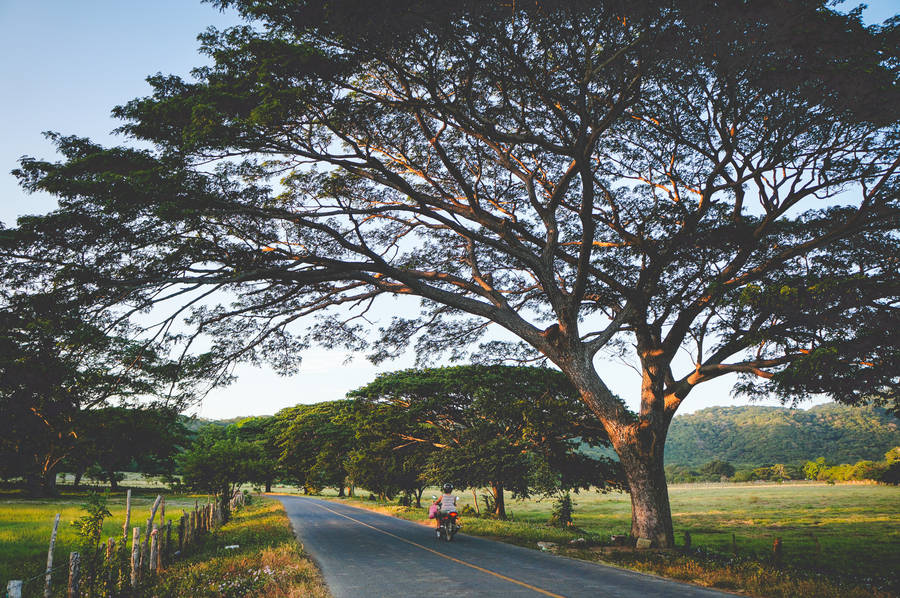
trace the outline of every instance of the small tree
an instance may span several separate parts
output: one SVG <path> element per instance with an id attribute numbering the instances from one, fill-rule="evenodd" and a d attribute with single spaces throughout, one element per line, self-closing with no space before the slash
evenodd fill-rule
<path id="1" fill-rule="evenodd" d="M 564 492 L 554 504 L 552 509 L 550 518 L 548 522 L 550 526 L 565 528 L 574 526 L 573 515 L 575 504 L 572 500 L 570 492 Z"/>
<path id="2" fill-rule="evenodd" d="M 822 479 L 823 472 L 831 466 L 824 457 L 820 457 L 813 461 L 808 461 L 803 465 L 802 470 L 805 479 L 810 480 L 817 480 Z"/>
<path id="3" fill-rule="evenodd" d="M 179 455 L 177 459 L 183 483 L 191 489 L 210 492 L 218 497 L 223 515 L 227 519 L 229 515 L 229 501 L 235 490 L 243 483 L 253 480 L 263 455 L 259 446 L 235 437 L 219 426 L 211 425 L 202 429 L 189 449 Z"/>
<path id="4" fill-rule="evenodd" d="M 112 516 L 107 507 L 108 493 L 100 494 L 91 491 L 85 502 L 81 505 L 86 514 L 71 523 L 72 527 L 76 529 L 79 540 L 79 552 L 81 556 L 82 577 L 85 588 L 92 588 L 96 580 L 102 561 L 102 549 L 100 542 L 104 518 Z"/>

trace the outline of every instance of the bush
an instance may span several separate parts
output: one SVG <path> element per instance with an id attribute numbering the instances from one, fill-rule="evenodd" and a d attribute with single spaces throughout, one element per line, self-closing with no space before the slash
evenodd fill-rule
<path id="1" fill-rule="evenodd" d="M 575 504 L 573 502 L 568 492 L 564 494 L 554 503 L 548 524 L 553 527 L 566 528 L 574 526 L 572 517 Z"/>

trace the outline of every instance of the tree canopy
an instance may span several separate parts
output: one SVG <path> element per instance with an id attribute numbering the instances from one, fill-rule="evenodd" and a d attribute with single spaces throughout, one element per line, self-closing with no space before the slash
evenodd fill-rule
<path id="1" fill-rule="evenodd" d="M 56 194 L 61 209 L 47 216 L 25 219 L 4 235 L 3 252 L 15 266 L 72 294 L 137 311 L 161 305 L 190 326 L 179 341 L 208 336 L 224 373 L 233 360 L 268 361 L 287 373 L 297 366 L 297 351 L 315 342 L 369 352 L 374 360 L 388 359 L 413 344 L 422 359 L 473 352 L 484 360 L 547 358 L 565 373 L 604 426 L 627 474 L 634 512 L 632 534 L 671 547 L 673 536 L 662 463 L 666 433 L 673 414 L 698 384 L 729 374 L 741 375 L 741 390 L 797 398 L 822 392 L 844 402 L 883 401 L 896 405 L 898 381 L 898 211 L 900 26 L 863 26 L 859 11 L 839 14 L 823 0 L 663 2 L 579 1 L 527 3 L 461 2 L 439 7 L 416 0 L 366 1 L 218 0 L 216 6 L 237 8 L 248 24 L 200 35 L 212 65 L 195 70 L 193 81 L 159 74 L 148 78 L 154 93 L 114 109 L 124 134 L 146 146 L 104 148 L 83 138 L 56 135 L 62 163 L 25 158 L 17 172 L 26 189 Z M 634 414 L 608 388 L 593 361 L 608 352 L 630 356 L 641 375 L 639 410 Z M 365 335 L 371 306 L 380 296 L 419 296 L 421 312 L 398 314 L 371 344 Z M 229 303 L 210 301 L 215 290 L 225 292 Z M 493 325 L 508 337 L 484 336 Z"/>
<path id="2" fill-rule="evenodd" d="M 54 493 L 57 467 L 76 449 L 86 449 L 88 436 L 101 443 L 100 437 L 90 435 L 102 429 L 89 422 L 88 411 L 106 408 L 114 403 L 129 404 L 136 403 L 164 409 L 141 412 L 148 417 L 160 416 L 157 422 L 174 417 L 175 411 L 196 396 L 196 383 L 202 380 L 204 358 L 187 358 L 180 363 L 168 359 L 155 348 L 128 338 L 128 330 L 117 327 L 107 319 L 88 316 L 83 306 L 60 293 L 50 292 L 23 293 L 4 285 L 0 290 L 0 416 L 8 431 L 0 439 L 0 474 L 4 477 L 24 477 L 31 493 Z M 171 427 L 151 431 L 152 438 L 135 438 L 132 447 L 146 440 L 151 444 L 164 438 Z M 117 459 L 105 447 L 103 459 Z M 156 447 L 155 454 L 164 454 L 168 449 Z M 115 418 L 110 418 L 104 425 L 113 426 Z M 134 455 L 125 449 L 120 454 Z M 78 441 L 83 432 L 85 442 Z"/>

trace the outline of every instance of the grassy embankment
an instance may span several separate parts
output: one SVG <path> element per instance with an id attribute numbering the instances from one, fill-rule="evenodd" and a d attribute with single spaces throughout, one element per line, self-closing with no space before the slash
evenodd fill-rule
<path id="1" fill-rule="evenodd" d="M 175 562 L 164 571 L 161 582 L 154 589 L 154 595 L 177 597 L 235 597 L 252 596 L 282 598 L 307 596 L 325 598 L 329 595 L 314 565 L 305 555 L 293 536 L 288 519 L 280 503 L 267 499 L 257 499 L 236 513 L 229 523 L 202 539 L 184 559 Z M 66 562 L 69 552 L 76 549 L 77 538 L 69 523 L 84 514 L 80 507 L 85 494 L 64 491 L 61 497 L 54 499 L 26 499 L 15 493 L 0 493 L 0 583 L 5 590 L 7 579 L 39 576 L 45 567 L 49 537 L 55 513 L 61 512 L 61 519 L 55 554 L 56 563 Z M 124 492 L 109 497 L 109 509 L 113 514 L 104 522 L 103 537 L 121 538 L 124 519 Z M 132 526 L 145 524 L 156 493 L 149 491 L 132 496 Z M 167 494 L 167 515 L 180 515 L 181 509 L 193 508 L 195 499 L 205 503 L 206 497 Z M 36 595 L 44 585 L 41 579 L 26 586 L 26 596 Z M 60 571 L 54 585 L 60 593 L 65 590 L 64 571 Z M 238 549 L 223 549 L 230 545 L 239 545 Z"/>
<path id="2" fill-rule="evenodd" d="M 470 517 L 464 519 L 464 533 L 486 536 L 530 547 L 540 540 L 561 543 L 563 554 L 591 559 L 699 584 L 768 597 L 815 597 L 896 596 L 900 587 L 895 563 L 900 562 L 900 488 L 887 486 L 801 483 L 793 484 L 745 484 L 676 485 L 669 489 L 678 546 L 683 546 L 685 531 L 691 532 L 692 550 L 638 552 L 606 548 L 611 534 L 626 534 L 630 526 L 630 498 L 624 494 L 582 493 L 574 496 L 576 531 L 559 530 L 545 526 L 553 501 L 507 501 L 513 521 L 505 522 Z M 352 502 L 412 520 L 425 521 L 424 511 L 391 505 L 380 505 L 356 498 Z M 775 538 L 782 539 L 783 566 L 775 566 L 772 549 Z M 579 549 L 568 548 L 568 540 L 585 537 L 590 546 Z M 472 504 L 472 495 L 460 494 L 460 505 Z"/>

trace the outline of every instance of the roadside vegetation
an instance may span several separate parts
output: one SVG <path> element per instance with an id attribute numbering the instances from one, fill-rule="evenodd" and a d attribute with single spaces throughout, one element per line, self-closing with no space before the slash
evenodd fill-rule
<path id="1" fill-rule="evenodd" d="M 873 484 L 798 483 L 712 484 L 675 485 L 669 489 L 676 530 L 676 549 L 667 551 L 637 551 L 632 548 L 612 546 L 611 535 L 627 534 L 630 527 L 630 500 L 626 493 L 583 492 L 571 496 L 575 506 L 573 528 L 552 527 L 547 524 L 556 505 L 554 500 L 508 500 L 509 521 L 475 516 L 472 494 L 459 494 L 461 508 L 469 515 L 463 518 L 463 533 L 484 536 L 532 548 L 540 541 L 557 543 L 560 554 L 593 560 L 703 585 L 765 597 L 885 597 L 897 595 L 900 584 L 895 565 L 900 549 L 900 488 Z M 430 525 L 423 509 L 368 499 L 365 492 L 354 498 L 325 497 Z M 781 538 L 781 555 L 777 558 L 772 548 L 776 538 Z M 685 547 L 685 532 L 690 533 L 691 547 Z"/>
<path id="2" fill-rule="evenodd" d="M 330 595 L 316 568 L 294 537 L 289 521 L 281 504 L 270 499 L 254 498 L 251 503 L 234 512 L 229 522 L 203 538 L 186 557 L 168 566 L 152 590 L 153 595 L 172 597 L 236 597 L 255 596 L 269 598 L 326 598 Z M 86 493 L 63 490 L 57 499 L 29 499 L 16 492 L 0 492 L 0 519 L 4 523 L 0 531 L 0 582 L 4 587 L 8 579 L 27 579 L 42 574 L 46 562 L 48 541 L 55 513 L 62 513 L 55 552 L 57 562 L 63 562 L 70 551 L 77 550 L 79 540 L 75 529 L 68 524 L 85 514 L 80 506 L 85 500 Z M 125 507 L 123 496 L 111 496 L 106 505 L 112 514 L 105 519 L 102 532 L 103 542 L 108 537 L 121 538 Z M 143 493 L 132 491 L 133 524 L 140 525 L 140 518 L 149 511 L 156 494 L 150 490 Z M 207 496 L 167 494 L 167 507 L 172 514 L 193 507 L 195 500 L 206 501 Z M 37 595 L 44 585 L 42 581 L 25 586 L 25 596 Z M 59 591 L 64 591 L 65 582 L 54 582 Z M 60 581 L 66 573 L 60 570 Z"/>

